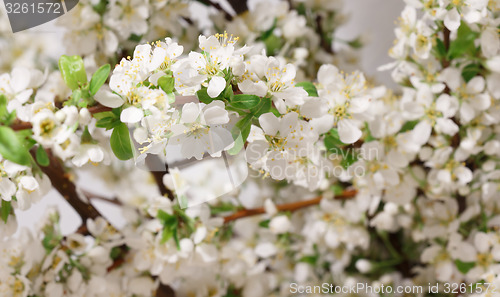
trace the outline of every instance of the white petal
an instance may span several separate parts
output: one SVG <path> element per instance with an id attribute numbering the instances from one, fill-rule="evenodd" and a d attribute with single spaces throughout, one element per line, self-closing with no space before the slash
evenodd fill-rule
<path id="1" fill-rule="evenodd" d="M 266 135 L 275 136 L 277 133 L 279 125 L 279 121 L 278 119 L 273 113 L 269 112 L 264 114 L 259 117 L 259 122 L 263 130 Z"/>
<path id="2" fill-rule="evenodd" d="M 37 181 L 34 177 L 28 176 L 24 176 L 20 179 L 20 183 L 23 187 L 25 189 L 28 191 L 34 191 L 39 185 Z"/>
<path id="3" fill-rule="evenodd" d="M 220 101 L 214 101 L 205 107 L 204 116 L 205 122 L 210 125 L 216 125 L 225 124 L 229 122 L 229 117 L 228 113 L 225 109 L 224 107 L 224 103 Z"/>
<path id="4" fill-rule="evenodd" d="M 115 108 L 120 106 L 123 105 L 124 101 L 119 95 L 113 93 L 108 89 L 104 87 L 101 87 L 97 92 L 94 97 L 96 101 L 103 105 L 111 108 Z"/>
<path id="5" fill-rule="evenodd" d="M 97 146 L 94 146 L 88 150 L 88 153 L 90 161 L 93 162 L 97 163 L 102 161 L 104 157 L 104 154 L 101 148 Z"/>
<path id="6" fill-rule="evenodd" d="M 224 90 L 226 86 L 226 82 L 224 78 L 217 76 L 215 76 L 210 80 L 207 91 L 208 95 L 212 98 L 214 98 L 220 95 L 220 93 Z"/>
<path id="7" fill-rule="evenodd" d="M 15 93 L 19 93 L 27 88 L 30 82 L 31 74 L 29 70 L 25 68 L 21 67 L 16 67 L 18 68 L 14 68 L 12 72 L 11 83 L 12 88 Z"/>
<path id="8" fill-rule="evenodd" d="M 197 119 L 200 114 L 200 108 L 199 104 L 198 104 L 191 102 L 186 104 L 185 104 L 182 109 L 181 121 L 184 123 L 192 123 Z"/>
<path id="9" fill-rule="evenodd" d="M 152 71 L 158 68 L 165 60 L 166 54 L 166 50 L 160 47 L 156 47 L 153 52 L 153 56 L 149 65 L 149 70 Z"/>
<path id="10" fill-rule="evenodd" d="M 0 181 L 0 198 L 7 201 L 10 201 L 13 195 L 15 194 L 16 190 L 16 186 L 10 179 L 3 177 Z"/>
<path id="11" fill-rule="evenodd" d="M 340 140 L 344 143 L 349 144 L 353 143 L 360 139 L 360 138 L 362 134 L 361 130 L 353 124 L 351 120 L 347 119 L 343 119 L 338 122 L 338 132 Z"/>
<path id="12" fill-rule="evenodd" d="M 444 24 L 450 31 L 454 31 L 458 29 L 460 25 L 460 16 L 456 8 L 454 7 L 452 10 L 448 11 L 444 18 Z"/>
<path id="13" fill-rule="evenodd" d="M 265 243 L 260 243 L 256 246 L 255 251 L 256 255 L 262 258 L 267 258 L 276 254 L 277 250 L 276 246 L 273 244 L 269 242 L 263 242 Z"/>
<path id="14" fill-rule="evenodd" d="M 122 111 L 120 118 L 121 122 L 126 123 L 136 123 L 140 121 L 143 117 L 143 111 L 137 107 L 131 106 Z"/>

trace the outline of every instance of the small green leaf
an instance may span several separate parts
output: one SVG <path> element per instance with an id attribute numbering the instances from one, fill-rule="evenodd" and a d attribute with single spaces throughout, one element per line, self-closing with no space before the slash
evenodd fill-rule
<path id="1" fill-rule="evenodd" d="M 175 83 L 175 79 L 171 76 L 166 75 L 161 77 L 158 80 L 158 85 L 164 92 L 168 94 L 173 92 L 174 91 Z"/>
<path id="2" fill-rule="evenodd" d="M 435 51 L 436 56 L 438 59 L 442 59 L 442 58 L 446 57 L 447 53 L 446 47 L 445 46 L 442 40 L 438 38 L 436 38 L 436 45 L 434 49 Z"/>
<path id="3" fill-rule="evenodd" d="M 207 104 L 211 103 L 214 99 L 209 96 L 207 92 L 207 88 L 203 88 L 196 92 L 197 98 L 198 98 L 200 102 Z"/>
<path id="4" fill-rule="evenodd" d="M 300 262 L 309 263 L 307 264 L 315 265 L 318 259 L 318 256 L 316 255 L 311 255 L 307 256 L 303 256 L 299 261 Z"/>
<path id="5" fill-rule="evenodd" d="M 346 145 L 340 140 L 337 129 L 334 128 L 330 130 L 328 134 L 327 133 L 324 140 L 325 146 L 326 148 L 331 151 L 336 151 L 341 147 Z"/>
<path id="6" fill-rule="evenodd" d="M 345 169 L 349 168 L 352 164 L 358 160 L 358 158 L 356 154 L 352 151 L 347 150 L 343 150 L 343 152 L 342 154 L 343 158 L 341 162 L 340 162 L 341 164 L 344 168 Z"/>
<path id="7" fill-rule="evenodd" d="M 62 55 L 59 60 L 59 68 L 63 79 L 70 89 L 74 90 L 78 88 L 87 82 L 87 78 L 85 69 L 83 61 L 81 57 L 76 55 L 74 56 L 70 56 Z"/>
<path id="8" fill-rule="evenodd" d="M 10 215 L 11 209 L 11 203 L 10 201 L 6 201 L 2 199 L 0 213 L 1 219 L 5 222 L 3 223 L 7 223 L 8 216 Z"/>
<path id="9" fill-rule="evenodd" d="M 127 160 L 133 158 L 133 151 L 131 142 L 128 128 L 126 124 L 122 123 L 114 128 L 111 136 L 110 143 L 113 152 L 118 159 L 123 160 Z"/>
<path id="10" fill-rule="evenodd" d="M 251 109 L 250 110 L 255 117 L 259 118 L 262 114 L 267 113 L 270 111 L 272 106 L 270 98 L 262 98 L 260 101 L 259 105 Z"/>
<path id="11" fill-rule="evenodd" d="M 447 55 L 448 60 L 452 60 L 458 57 L 462 56 L 467 53 L 473 56 L 476 50 L 475 44 L 474 44 L 479 35 L 479 33 L 471 30 L 469 26 L 463 21 L 457 31 L 457 36 L 455 40 L 451 42 Z"/>
<path id="12" fill-rule="evenodd" d="M 407 132 L 408 131 L 413 130 L 413 128 L 420 122 L 417 120 L 413 120 L 415 121 L 410 121 L 405 123 L 400 130 L 399 133 Z"/>
<path id="13" fill-rule="evenodd" d="M 363 44 L 360 37 L 357 38 L 348 42 L 348 45 L 355 49 L 359 49 L 359 48 L 363 47 Z"/>
<path id="14" fill-rule="evenodd" d="M 81 138 L 81 142 L 82 144 L 89 143 L 93 143 L 94 141 L 94 140 L 91 135 L 88 129 L 88 126 L 85 126 L 85 128 L 82 134 Z"/>
<path id="15" fill-rule="evenodd" d="M 262 99 L 258 96 L 254 95 L 242 94 L 236 94 L 232 99 L 230 103 L 232 107 L 243 109 L 250 109 L 258 106 L 261 100 Z"/>
<path id="16" fill-rule="evenodd" d="M 270 219 L 269 219 L 259 222 L 259 226 L 263 228 L 269 228 Z"/>
<path id="17" fill-rule="evenodd" d="M 294 85 L 297 87 L 301 87 L 307 92 L 310 97 L 318 97 L 317 89 L 316 88 L 313 83 L 309 82 L 301 82 Z"/>
<path id="18" fill-rule="evenodd" d="M 284 43 L 284 39 L 273 34 L 270 34 L 264 41 L 264 43 L 266 47 L 266 51 L 268 55 L 274 55 L 278 50 L 282 48 Z"/>
<path id="19" fill-rule="evenodd" d="M 31 157 L 27 149 L 23 145 L 19 139 L 16 134 L 11 128 L 4 126 L 0 126 L 0 154 L 6 159 L 13 162 L 21 165 L 28 166 L 31 164 Z"/>
<path id="20" fill-rule="evenodd" d="M 178 231 L 177 228 L 177 223 L 173 228 L 173 237 L 177 247 L 177 250 L 180 250 L 180 243 L 177 232 Z"/>
<path id="21" fill-rule="evenodd" d="M 233 138 L 235 142 L 234 146 L 228 151 L 230 155 L 235 155 L 239 153 L 243 147 L 245 142 L 248 137 L 250 132 L 251 124 L 253 118 L 253 114 L 247 114 L 244 118 L 238 121 L 232 131 Z"/>
<path id="22" fill-rule="evenodd" d="M 90 84 L 89 90 L 91 95 L 94 96 L 101 87 L 105 82 L 107 79 L 109 75 L 110 71 L 111 68 L 109 64 L 108 64 L 101 66 L 94 74 L 91 79 Z"/>
<path id="23" fill-rule="evenodd" d="M 172 226 L 177 222 L 177 218 L 173 215 L 171 215 L 160 209 L 159 211 L 158 209 L 157 217 L 164 226 Z"/>
<path id="24" fill-rule="evenodd" d="M 107 112 L 102 112 L 93 114 L 93 117 L 98 120 L 109 117 L 113 117 L 120 118 L 116 116 L 116 114 L 111 111 L 105 111 Z"/>
<path id="25" fill-rule="evenodd" d="M 478 75 L 481 71 L 481 67 L 479 64 L 471 63 L 463 68 L 461 74 L 465 81 L 468 82 L 473 78 Z"/>
<path id="26" fill-rule="evenodd" d="M 121 251 L 120 247 L 113 247 L 110 252 L 110 258 L 114 260 L 118 258 L 121 253 Z"/>
<path id="27" fill-rule="evenodd" d="M 174 233 L 172 232 L 174 231 L 173 228 L 169 227 L 164 227 L 162 231 L 162 236 L 160 242 L 162 244 L 166 243 L 169 239 L 173 237 Z"/>
<path id="28" fill-rule="evenodd" d="M 457 268 L 461 273 L 465 274 L 475 266 L 475 262 L 463 262 L 457 259 L 456 261 L 455 259 L 455 264 Z"/>
<path id="29" fill-rule="evenodd" d="M 38 164 L 45 167 L 49 165 L 50 163 L 49 158 L 46 151 L 45 150 L 41 145 L 39 145 L 36 152 L 36 159 Z"/>
<path id="30" fill-rule="evenodd" d="M 330 188 L 334 194 L 334 195 L 338 196 L 343 194 L 343 187 L 338 184 L 335 184 L 330 187 Z"/>
<path id="31" fill-rule="evenodd" d="M 121 123 L 120 120 L 112 117 L 108 117 L 100 119 L 96 123 L 96 127 L 103 128 L 104 128 L 107 130 L 113 129 Z"/>

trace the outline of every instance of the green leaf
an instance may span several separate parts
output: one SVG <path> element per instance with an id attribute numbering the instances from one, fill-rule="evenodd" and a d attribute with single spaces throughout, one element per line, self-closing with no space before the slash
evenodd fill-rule
<path id="1" fill-rule="evenodd" d="M 266 219 L 268 220 L 264 220 L 260 222 L 259 221 L 259 226 L 263 228 L 269 228 L 270 219 Z"/>
<path id="2" fill-rule="evenodd" d="M 6 201 L 2 199 L 0 211 L 0 213 L 1 219 L 5 222 L 3 223 L 7 223 L 7 220 L 9 215 L 11 211 L 11 203 L 10 201 Z"/>
<path id="3" fill-rule="evenodd" d="M 316 255 L 311 255 L 307 256 L 303 256 L 299 261 L 300 262 L 309 263 L 307 264 L 315 265 L 318 259 L 318 256 Z"/>
<path id="4" fill-rule="evenodd" d="M 198 98 L 200 102 L 207 104 L 211 103 L 214 99 L 209 96 L 207 92 L 207 88 L 203 88 L 196 92 L 197 98 Z"/>
<path id="5" fill-rule="evenodd" d="M 452 60 L 458 57 L 462 56 L 467 53 L 474 56 L 476 49 L 474 42 L 479 37 L 479 33 L 471 30 L 465 22 L 462 22 L 460 26 L 457 31 L 457 36 L 455 40 L 451 42 L 447 55 L 448 60 Z"/>
<path id="6" fill-rule="evenodd" d="M 335 184 L 330 187 L 330 188 L 334 194 L 334 195 L 338 196 L 343 194 L 343 187 L 338 184 Z"/>
<path id="7" fill-rule="evenodd" d="M 259 38 L 259 40 L 265 40 L 271 36 L 275 29 L 277 24 L 277 18 L 275 18 L 272 27 L 267 30 L 263 32 Z"/>
<path id="8" fill-rule="evenodd" d="M 93 117 L 98 120 L 109 117 L 115 117 L 120 118 L 116 116 L 116 114 L 111 111 L 105 111 L 107 112 L 102 112 L 93 114 Z"/>
<path id="9" fill-rule="evenodd" d="M 237 94 L 239 95 L 234 95 L 230 103 L 232 107 L 243 109 L 250 109 L 258 106 L 261 100 L 260 96 L 243 94 Z"/>
<path id="10" fill-rule="evenodd" d="M 340 163 L 344 168 L 345 169 L 349 168 L 352 164 L 358 160 L 357 155 L 352 151 L 347 150 L 343 150 L 343 152 L 342 154 L 343 158 L 341 162 Z"/>
<path id="11" fill-rule="evenodd" d="M 173 237 L 174 233 L 174 232 L 173 228 L 168 227 L 164 227 L 162 231 L 162 236 L 160 242 L 162 244 L 166 243 L 169 239 Z"/>
<path id="12" fill-rule="evenodd" d="M 109 64 L 108 64 L 101 66 L 93 75 L 91 79 L 90 84 L 89 90 L 91 95 L 95 95 L 108 78 L 110 71 L 111 68 Z"/>
<path id="13" fill-rule="evenodd" d="M 234 155 L 238 154 L 241 149 L 243 148 L 245 142 L 248 137 L 250 132 L 251 124 L 253 118 L 253 114 L 247 114 L 244 118 L 238 121 L 232 131 L 233 138 L 235 142 L 234 146 L 228 151 L 230 155 Z"/>
<path id="14" fill-rule="evenodd" d="M 172 215 L 171 215 L 160 209 L 159 211 L 158 209 L 157 217 L 164 226 L 166 226 L 170 227 L 177 223 L 177 219 L 176 216 Z"/>
<path id="15" fill-rule="evenodd" d="M 180 243 L 177 232 L 177 223 L 173 228 L 173 237 L 177 247 L 177 250 L 180 250 Z"/>
<path id="16" fill-rule="evenodd" d="M 210 210 L 212 215 L 233 211 L 236 207 L 231 203 L 220 203 L 222 204 L 210 206 Z"/>
<path id="17" fill-rule="evenodd" d="M 70 56 L 62 55 L 59 60 L 59 68 L 63 79 L 70 89 L 74 90 L 78 88 L 87 82 L 87 77 L 82 58 L 76 55 L 74 56 Z"/>
<path id="18" fill-rule="evenodd" d="M 110 252 L 110 258 L 114 260 L 118 258 L 121 253 L 121 251 L 120 247 L 113 247 Z"/>
<path id="19" fill-rule="evenodd" d="M 446 47 L 445 46 L 442 40 L 438 38 L 436 38 L 436 45 L 434 49 L 435 50 L 435 54 L 438 59 L 442 59 L 442 58 L 446 57 L 447 53 Z"/>
<path id="20" fill-rule="evenodd" d="M 463 68 L 461 74 L 465 81 L 468 82 L 473 78 L 478 75 L 481 71 L 481 67 L 479 64 L 471 63 Z"/>
<path id="21" fill-rule="evenodd" d="M 316 88 L 313 83 L 309 82 L 301 82 L 294 85 L 297 87 L 301 87 L 307 92 L 310 97 L 318 97 L 317 89 Z"/>
<path id="22" fill-rule="evenodd" d="M 173 92 L 174 91 L 175 83 L 175 79 L 171 76 L 166 75 L 161 77 L 158 80 L 158 85 L 164 92 L 168 94 Z"/>
<path id="23" fill-rule="evenodd" d="M 335 128 L 334 128 L 330 130 L 328 134 L 327 133 L 324 140 L 325 146 L 326 148 L 331 151 L 336 151 L 341 147 L 346 145 L 340 140 L 337 129 Z"/>
<path id="24" fill-rule="evenodd" d="M 250 110 L 252 114 L 256 117 L 260 117 L 262 114 L 267 113 L 271 110 L 271 106 L 272 106 L 270 98 L 262 98 L 260 101 L 259 105 L 251 109 Z"/>
<path id="25" fill-rule="evenodd" d="M 282 48 L 284 43 L 284 39 L 273 34 L 272 34 L 264 40 L 264 43 L 266 47 L 266 51 L 269 56 L 274 55 L 278 50 Z"/>
<path id="26" fill-rule="evenodd" d="M 107 117 L 102 119 L 101 119 L 96 122 L 96 127 L 103 128 L 104 128 L 107 130 L 113 129 L 121 123 L 120 120 L 112 117 Z"/>
<path id="27" fill-rule="evenodd" d="M 4 126 L 0 126 L 0 154 L 6 159 L 15 163 L 26 166 L 30 166 L 31 162 L 31 157 L 27 149 L 23 145 L 19 139 L 16 134 L 11 128 Z"/>
<path id="28" fill-rule="evenodd" d="M 88 129 L 88 126 L 85 126 L 85 128 L 82 134 L 81 138 L 81 142 L 82 144 L 89 143 L 93 143 L 94 141 L 94 140 L 91 135 Z"/>
<path id="29" fill-rule="evenodd" d="M 116 157 L 121 160 L 127 160 L 133 158 L 133 151 L 128 128 L 126 124 L 122 123 L 115 127 L 113 131 L 111 136 L 110 143 L 112 150 Z"/>
<path id="30" fill-rule="evenodd" d="M 0 96 L 0 122 L 2 122 L 6 124 L 9 124 L 4 122 L 9 118 L 9 113 L 7 110 L 7 99 L 3 94 L 1 95 Z"/>
<path id="31" fill-rule="evenodd" d="M 400 130 L 399 133 L 407 132 L 408 131 L 413 130 L 413 128 L 417 125 L 419 121 L 417 120 L 413 120 L 415 121 L 410 121 L 405 123 Z"/>
<path id="32" fill-rule="evenodd" d="M 41 146 L 38 146 L 36 153 L 36 159 L 38 164 L 45 167 L 49 165 L 50 163 L 49 158 L 44 148 L 40 145 Z"/>
<path id="33" fill-rule="evenodd" d="M 348 45 L 355 49 L 359 49 L 359 48 L 363 47 L 363 44 L 361 40 L 361 37 L 359 37 L 355 39 L 348 42 Z"/>
<path id="34" fill-rule="evenodd" d="M 461 273 L 465 274 L 471 269 L 475 266 L 475 262 L 463 262 L 457 259 L 456 261 L 455 259 L 455 264 L 457 268 Z"/>

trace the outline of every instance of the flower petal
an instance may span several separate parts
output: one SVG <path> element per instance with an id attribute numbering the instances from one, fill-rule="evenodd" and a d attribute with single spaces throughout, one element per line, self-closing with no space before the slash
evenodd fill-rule
<path id="1" fill-rule="evenodd" d="M 137 107 L 131 106 L 122 111 L 120 118 L 121 122 L 126 123 L 135 123 L 140 121 L 143 117 L 143 111 Z"/>

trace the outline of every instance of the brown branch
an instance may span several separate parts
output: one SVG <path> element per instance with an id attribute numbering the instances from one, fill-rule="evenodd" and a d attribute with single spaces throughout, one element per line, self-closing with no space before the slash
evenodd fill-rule
<path id="1" fill-rule="evenodd" d="M 247 11 L 248 11 L 248 9 L 247 0 L 228 0 L 229 4 L 230 4 L 237 15 L 239 15 Z"/>
<path id="2" fill-rule="evenodd" d="M 163 182 L 163 178 L 165 174 L 169 173 L 168 165 L 163 162 L 158 156 L 149 154 L 145 160 L 146 165 L 150 170 L 154 178 L 160 192 L 164 196 L 166 195 L 170 200 L 174 200 L 174 195 L 171 190 L 166 187 Z M 158 163 L 163 170 L 156 170 Z"/>
<path id="3" fill-rule="evenodd" d="M 322 18 L 321 15 L 317 15 L 316 20 L 316 28 L 317 32 L 320 37 L 320 46 L 328 53 L 333 54 L 335 53 L 333 49 L 332 44 L 327 41 L 325 34 L 323 30 L 321 22 L 322 22 Z"/>
<path id="4" fill-rule="evenodd" d="M 318 197 L 308 200 L 278 205 L 275 207 L 280 211 L 291 211 L 291 212 L 307 207 L 319 204 L 323 197 L 319 195 Z M 231 215 L 224 217 L 224 224 L 241 218 L 262 214 L 266 212 L 262 206 L 261 208 L 247 209 L 242 210 L 235 213 Z M 337 195 L 334 199 L 341 200 L 347 200 L 352 198 L 356 196 L 357 192 L 356 190 L 345 190 L 341 195 Z"/>
<path id="5" fill-rule="evenodd" d="M 233 16 L 222 7 L 219 3 L 211 1 L 212 0 L 197 0 L 200 2 L 206 5 L 207 6 L 211 6 L 215 8 L 219 11 L 223 13 L 226 20 L 231 21 L 233 18 Z"/>
<path id="6" fill-rule="evenodd" d="M 111 111 L 113 109 L 111 108 L 106 106 L 100 105 L 102 104 L 98 104 L 94 106 L 88 108 L 88 111 L 92 114 L 98 113 L 101 112 Z"/>
<path id="7" fill-rule="evenodd" d="M 85 224 L 88 218 L 94 219 L 101 216 L 97 209 L 90 204 L 81 200 L 77 192 L 75 184 L 70 180 L 70 175 L 66 173 L 61 161 L 52 154 L 50 150 L 46 150 L 50 161 L 50 165 L 46 167 L 40 167 L 43 172 L 48 176 L 53 186 L 74 209 L 81 217 L 83 224 Z M 34 158 L 36 153 L 33 149 L 31 152 Z"/>
<path id="8" fill-rule="evenodd" d="M 450 41 L 450 32 L 445 26 L 443 29 L 443 42 L 445 49 L 446 56 L 442 57 L 441 65 L 442 63 L 442 69 L 444 69 L 450 66 L 450 62 L 447 57 L 448 49 L 449 51 Z M 450 89 L 447 84 L 444 91 L 444 93 L 449 95 L 450 93 Z"/>

